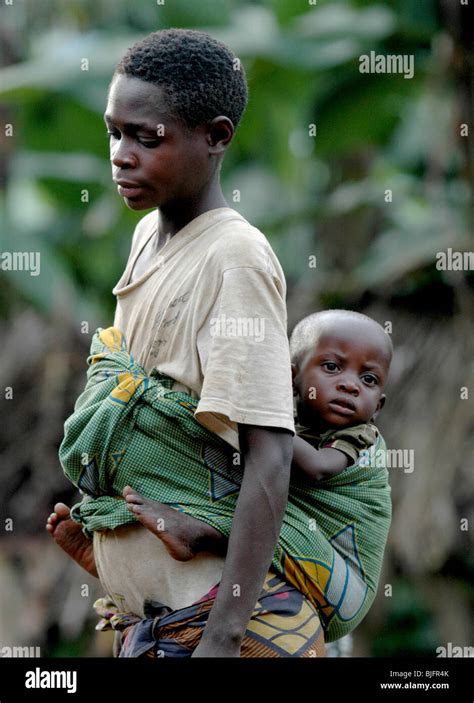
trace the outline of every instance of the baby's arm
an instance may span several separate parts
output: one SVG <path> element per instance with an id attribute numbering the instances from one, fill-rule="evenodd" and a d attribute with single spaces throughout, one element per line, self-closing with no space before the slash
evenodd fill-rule
<path id="1" fill-rule="evenodd" d="M 297 436 L 293 438 L 294 442 L 294 448 L 292 466 L 292 475 L 298 478 L 304 478 L 314 481 L 320 481 L 340 473 L 346 469 L 353 461 L 348 455 L 338 449 L 327 447 L 329 448 L 315 449 L 307 441 Z"/>

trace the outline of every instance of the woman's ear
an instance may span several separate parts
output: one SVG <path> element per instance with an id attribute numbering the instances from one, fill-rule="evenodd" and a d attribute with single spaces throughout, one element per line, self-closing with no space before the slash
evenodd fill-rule
<path id="1" fill-rule="evenodd" d="M 220 116 L 214 118 L 206 124 L 206 128 L 207 132 L 206 137 L 209 146 L 208 151 L 209 155 L 214 155 L 224 153 L 227 147 L 233 138 L 235 130 L 233 123 L 228 117 L 220 115 Z"/>

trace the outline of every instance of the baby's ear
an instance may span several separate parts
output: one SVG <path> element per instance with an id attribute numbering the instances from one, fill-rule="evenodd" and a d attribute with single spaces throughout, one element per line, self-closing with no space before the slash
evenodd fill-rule
<path id="1" fill-rule="evenodd" d="M 372 420 L 375 420 L 378 414 L 385 404 L 386 400 L 386 395 L 382 394 L 380 398 L 375 411 L 372 417 Z"/>
<path id="2" fill-rule="evenodd" d="M 295 364 L 292 363 L 291 365 L 292 379 L 293 387 L 295 390 L 295 385 L 296 377 L 298 373 L 299 369 L 298 368 Z"/>
<path id="3" fill-rule="evenodd" d="M 293 392 L 293 396 L 299 396 L 299 392 L 297 386 L 296 380 L 299 372 L 299 367 L 292 363 L 291 365 L 292 377 Z"/>

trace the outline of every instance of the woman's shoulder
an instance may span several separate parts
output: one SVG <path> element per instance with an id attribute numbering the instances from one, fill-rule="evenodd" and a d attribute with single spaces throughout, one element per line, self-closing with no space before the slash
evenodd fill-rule
<path id="1" fill-rule="evenodd" d="M 283 271 L 277 257 L 264 233 L 242 217 L 223 224 L 221 233 L 213 242 L 208 251 L 208 258 L 223 271 L 234 268 L 255 268 L 284 279 Z"/>

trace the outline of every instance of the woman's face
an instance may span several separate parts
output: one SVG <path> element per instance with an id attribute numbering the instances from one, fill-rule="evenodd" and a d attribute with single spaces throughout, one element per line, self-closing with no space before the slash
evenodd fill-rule
<path id="1" fill-rule="evenodd" d="M 106 110 L 104 117 L 109 135 L 113 179 L 128 207 L 134 210 L 143 210 L 191 199 L 201 191 L 210 176 L 210 163 L 205 126 L 189 129 L 169 114 L 162 88 L 134 77 L 117 74 L 111 83 Z"/>

